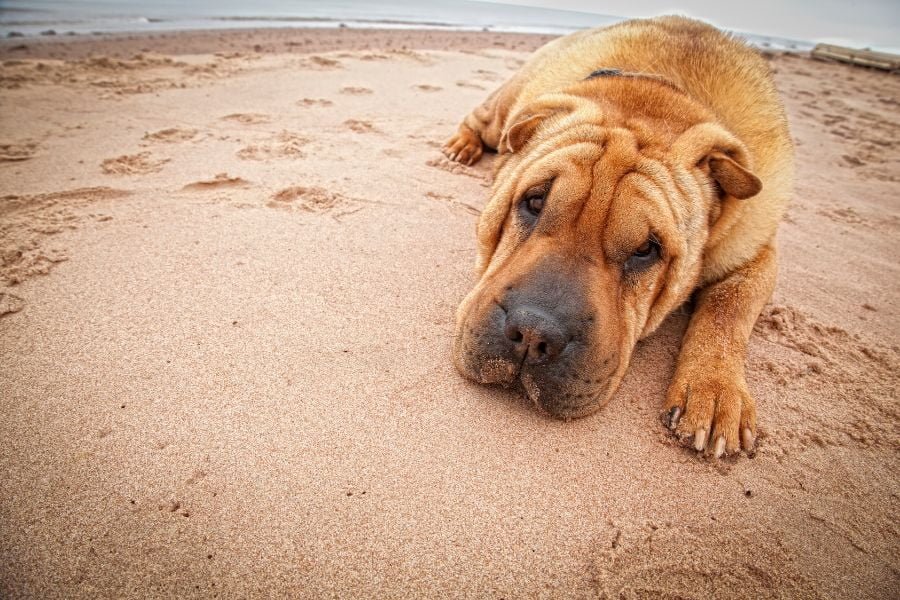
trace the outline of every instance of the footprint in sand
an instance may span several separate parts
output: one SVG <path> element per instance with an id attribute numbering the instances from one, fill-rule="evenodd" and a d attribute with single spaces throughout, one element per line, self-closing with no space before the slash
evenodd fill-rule
<path id="1" fill-rule="evenodd" d="M 340 93 L 350 95 L 365 95 L 372 94 L 373 90 L 363 87 L 349 86 L 345 86 L 340 89 Z"/>
<path id="2" fill-rule="evenodd" d="M 188 141 L 194 138 L 198 133 L 197 129 L 183 128 L 168 128 L 157 131 L 145 133 L 142 139 L 151 142 L 174 143 Z"/>
<path id="3" fill-rule="evenodd" d="M 188 65 L 181 70 L 186 76 L 193 76 L 202 79 L 208 79 L 224 77 L 236 71 L 234 68 L 229 68 L 224 60 L 216 59 L 216 62 L 202 64 Z"/>
<path id="4" fill-rule="evenodd" d="M 0 80 L 0 88 L 13 89 L 25 85 L 62 82 L 84 84 L 103 90 L 101 98 L 109 98 L 122 95 L 146 93 L 166 89 L 186 87 L 186 83 L 179 79 L 170 77 L 159 71 L 186 66 L 186 62 L 177 62 L 167 57 L 151 58 L 139 55 L 130 60 L 116 59 L 108 57 L 95 57 L 71 60 L 7 61 L 3 63 L 3 76 Z"/>
<path id="5" fill-rule="evenodd" d="M 894 394 L 883 392 L 894 386 L 900 355 L 898 348 L 868 341 L 839 327 L 817 322 L 799 309 L 782 305 L 771 305 L 764 308 L 754 328 L 754 335 L 759 339 L 785 347 L 796 352 L 781 358 L 776 366 L 764 365 L 775 374 L 782 374 L 777 383 L 784 386 L 793 385 L 799 376 L 810 373 L 843 386 L 849 384 L 854 393 L 831 395 L 815 405 L 797 407 L 800 418 L 791 438 L 771 437 L 767 443 L 783 449 L 802 449 L 810 445 L 829 446 L 894 447 L 896 434 L 893 429 L 895 409 Z"/>
<path id="6" fill-rule="evenodd" d="M 331 192 L 319 187 L 292 186 L 281 190 L 274 194 L 267 205 L 271 207 L 292 210 L 300 210 L 306 212 L 322 214 L 329 213 L 336 218 L 357 212 L 362 208 L 355 201 L 340 194 Z"/>
<path id="7" fill-rule="evenodd" d="M 869 228 L 891 232 L 900 222 L 900 218 L 894 215 L 890 215 L 881 217 L 868 217 L 861 215 L 852 207 L 821 208 L 817 212 L 835 222 L 843 223 L 851 225 L 862 225 Z"/>
<path id="8" fill-rule="evenodd" d="M 479 90 L 483 91 L 487 89 L 486 88 L 478 84 L 470 82 L 462 81 L 457 81 L 455 85 L 459 87 Z"/>
<path id="9" fill-rule="evenodd" d="M 101 164 L 101 169 L 105 174 L 116 175 L 134 175 L 155 173 L 161 171 L 164 164 L 170 161 L 170 159 L 153 159 L 149 152 L 143 152 L 133 155 L 124 155 L 114 158 L 104 160 Z"/>
<path id="10" fill-rule="evenodd" d="M 378 132 L 378 129 L 370 122 L 361 120 L 349 119 L 343 123 L 346 127 L 357 133 L 369 133 Z"/>
<path id="11" fill-rule="evenodd" d="M 850 207 L 845 207 L 841 208 L 820 209 L 816 212 L 835 222 L 844 223 L 852 225 L 864 224 L 869 225 L 868 221 L 858 214 L 854 208 Z"/>
<path id="12" fill-rule="evenodd" d="M 0 318 L 4 315 L 20 311 L 24 306 L 24 300 L 16 295 L 0 292 Z"/>
<path id="13" fill-rule="evenodd" d="M 298 64 L 300 68 L 323 70 L 343 68 L 343 64 L 338 60 L 331 58 L 315 55 L 310 55 L 299 60 Z"/>
<path id="14" fill-rule="evenodd" d="M 839 115 L 824 113 L 823 116 L 823 121 L 824 125 L 830 127 L 847 121 L 847 117 L 843 115 Z"/>
<path id="15" fill-rule="evenodd" d="M 380 53 L 364 53 L 355 57 L 360 60 L 365 61 L 370 61 L 389 60 L 390 58 L 388 55 Z M 353 54 L 349 56 L 354 57 Z"/>
<path id="16" fill-rule="evenodd" d="M 191 485 L 195 485 L 207 477 L 208 473 L 204 470 L 198 469 L 194 471 L 191 477 L 186 480 L 186 484 Z"/>
<path id="17" fill-rule="evenodd" d="M 416 90 L 427 92 L 437 92 L 442 90 L 443 88 L 439 86 L 432 85 L 426 84 L 420 84 L 412 86 Z"/>
<path id="18" fill-rule="evenodd" d="M 828 365 L 835 368 L 846 367 L 854 362 L 867 364 L 871 367 L 880 367 L 891 371 L 897 366 L 889 357 L 898 353 L 896 348 L 877 347 L 865 343 L 857 336 L 840 327 L 827 325 L 817 322 L 800 310 L 790 306 L 780 305 L 768 305 L 763 310 L 754 328 L 754 334 L 766 340 L 822 360 Z"/>
<path id="19" fill-rule="evenodd" d="M 269 123 L 271 119 L 268 115 L 257 113 L 234 113 L 221 117 L 222 120 L 226 120 L 236 122 L 243 124 L 260 124 Z"/>
<path id="20" fill-rule="evenodd" d="M 47 246 L 48 238 L 63 231 L 75 229 L 84 221 L 102 221 L 108 219 L 94 211 L 92 215 L 83 209 L 94 204 L 126 197 L 130 192 L 104 187 L 94 187 L 44 194 L 20 196 L 11 195 L 0 198 L 5 217 L 0 221 L 0 285 L 13 286 L 35 276 L 49 273 L 53 266 L 68 259 L 65 248 Z M 0 315 L 22 309 L 22 298 L 3 291 L 0 295 Z"/>
<path id="21" fill-rule="evenodd" d="M 182 189 L 186 191 L 201 191 L 228 188 L 241 188 L 250 186 L 250 182 L 240 177 L 232 177 L 223 172 L 215 175 L 212 179 L 198 181 L 185 185 Z"/>
<path id="22" fill-rule="evenodd" d="M 190 517 L 190 511 L 184 507 L 180 501 L 176 499 L 170 499 L 170 500 L 159 505 L 159 511 L 165 511 L 185 517 Z"/>
<path id="23" fill-rule="evenodd" d="M 604 539 L 598 539 L 592 558 L 592 577 L 599 597 L 608 598 L 683 597 L 685 590 L 690 590 L 690 598 L 715 597 L 720 581 L 709 573 L 727 573 L 729 585 L 742 591 L 746 597 L 769 597 L 774 581 L 778 581 L 780 591 L 789 597 L 801 597 L 810 587 L 806 576 L 796 566 L 798 555 L 775 536 L 760 536 L 757 531 L 718 523 L 701 527 L 649 523 L 641 525 L 633 524 L 611 525 Z M 725 540 L 735 541 L 748 551 L 738 556 L 716 552 Z"/>
<path id="24" fill-rule="evenodd" d="M 0 143 L 0 163 L 5 162 L 17 162 L 30 159 L 34 157 L 37 148 L 37 144 L 33 142 L 21 142 L 17 143 Z"/>
<path id="25" fill-rule="evenodd" d="M 408 139 L 415 140 L 424 144 L 430 147 L 438 149 L 442 148 L 444 144 L 443 141 L 433 139 L 430 135 L 408 134 L 406 136 Z"/>
<path id="26" fill-rule="evenodd" d="M 465 202 L 457 200 L 454 195 L 441 193 L 432 191 L 427 191 L 424 195 L 429 198 L 436 200 L 447 205 L 453 209 L 460 210 L 469 214 L 477 216 L 481 214 L 481 211 L 477 208 Z"/>
<path id="27" fill-rule="evenodd" d="M 435 63 L 434 59 L 426 54 L 408 49 L 390 49 L 386 51 L 391 58 L 404 58 L 409 59 L 424 65 L 432 65 Z"/>
<path id="28" fill-rule="evenodd" d="M 324 99 L 320 99 L 304 98 L 296 102 L 296 106 L 307 107 L 326 107 L 333 106 L 334 103 L 330 100 Z"/>
<path id="29" fill-rule="evenodd" d="M 494 82 L 499 81 L 504 78 L 496 72 L 484 69 L 479 69 L 474 72 L 474 76 L 479 79 L 486 81 Z"/>
<path id="30" fill-rule="evenodd" d="M 859 158 L 855 156 L 845 154 L 841 157 L 843 160 L 844 165 L 849 166 L 855 168 L 865 166 L 866 163 Z"/>
<path id="31" fill-rule="evenodd" d="M 303 158 L 305 154 L 302 148 L 312 140 L 308 138 L 288 131 L 282 131 L 271 139 L 271 141 L 264 143 L 248 145 L 237 152 L 238 157 L 245 160 L 266 160 L 272 158 Z"/>
<path id="32" fill-rule="evenodd" d="M 434 167 L 448 172 L 454 174 L 460 174 L 481 180 L 487 185 L 488 180 L 488 176 L 477 170 L 467 166 L 451 161 L 444 156 L 426 161 L 426 165 Z"/>

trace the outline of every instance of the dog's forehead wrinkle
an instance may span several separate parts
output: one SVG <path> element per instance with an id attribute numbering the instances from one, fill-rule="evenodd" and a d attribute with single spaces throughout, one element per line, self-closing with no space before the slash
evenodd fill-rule
<path id="1" fill-rule="evenodd" d="M 602 250 L 602 241 L 606 237 L 610 211 L 616 198 L 619 194 L 622 181 L 631 171 L 628 163 L 616 159 L 612 154 L 624 146 L 621 144 L 608 144 L 604 152 L 594 163 L 589 170 L 591 175 L 591 183 L 590 192 L 584 203 L 578 216 L 578 228 L 587 235 L 594 236 Z M 597 224 L 601 226 L 597 232 Z"/>
<path id="2" fill-rule="evenodd" d="M 634 193 L 630 195 L 629 200 L 633 202 L 636 201 L 653 209 L 653 213 L 657 216 L 658 222 L 650 225 L 651 229 L 658 229 L 664 226 L 662 221 L 671 219 L 673 223 L 679 223 L 678 198 L 673 198 L 664 173 L 657 172 L 653 177 L 642 171 L 634 171 L 630 180 L 635 188 Z"/>
<path id="3" fill-rule="evenodd" d="M 548 179 L 568 172 L 578 163 L 588 162 L 601 153 L 601 148 L 594 143 L 578 140 L 560 147 L 559 140 L 549 140 L 547 146 L 539 146 L 525 156 L 508 178 L 512 183 L 511 188 L 513 197 L 517 197 L 536 184 L 542 183 Z"/>
<path id="4" fill-rule="evenodd" d="M 572 229 L 577 229 L 579 225 L 586 206 L 588 205 L 593 194 L 595 177 L 593 165 L 585 169 L 581 168 L 591 174 L 586 190 L 576 198 L 573 201 L 577 207 L 570 221 Z M 594 163 L 595 164 L 599 161 L 599 157 Z"/>

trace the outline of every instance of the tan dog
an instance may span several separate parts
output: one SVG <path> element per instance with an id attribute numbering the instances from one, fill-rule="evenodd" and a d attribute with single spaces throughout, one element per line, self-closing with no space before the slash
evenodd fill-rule
<path id="1" fill-rule="evenodd" d="M 685 443 L 715 456 L 755 448 L 757 411 L 744 379 L 746 347 L 755 321 L 773 289 L 776 273 L 774 236 L 792 187 L 793 151 L 785 115 L 765 61 L 745 44 L 699 21 L 667 16 L 576 33 L 547 44 L 467 118 L 443 149 L 449 158 L 470 165 L 479 159 L 484 145 L 500 152 L 492 192 L 477 228 L 480 280 L 459 308 L 453 360 L 463 375 L 482 383 L 521 384 L 531 401 L 553 415 L 565 418 L 587 415 L 607 403 L 621 382 L 637 340 L 652 333 L 666 316 L 696 292 L 696 303 L 665 404 L 664 419 Z"/>

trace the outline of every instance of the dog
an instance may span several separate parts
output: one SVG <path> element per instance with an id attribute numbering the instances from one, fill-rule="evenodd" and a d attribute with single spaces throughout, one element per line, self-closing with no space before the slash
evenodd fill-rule
<path id="1" fill-rule="evenodd" d="M 622 381 L 637 341 L 651 334 L 671 311 L 693 298 L 693 310 L 662 411 L 663 423 L 687 446 L 711 457 L 755 451 L 757 429 L 756 406 L 745 381 L 744 364 L 752 327 L 773 290 L 777 271 L 775 234 L 793 186 L 793 148 L 785 113 L 765 59 L 743 42 L 700 21 L 671 15 L 578 32 L 552 41 L 534 53 L 522 68 L 468 115 L 442 149 L 448 159 L 471 166 L 487 148 L 497 152 L 491 196 L 477 223 L 478 281 L 459 306 L 452 352 L 456 368 L 467 378 L 485 384 L 519 385 L 532 403 L 552 416 L 568 419 L 589 415 L 608 403 Z"/>

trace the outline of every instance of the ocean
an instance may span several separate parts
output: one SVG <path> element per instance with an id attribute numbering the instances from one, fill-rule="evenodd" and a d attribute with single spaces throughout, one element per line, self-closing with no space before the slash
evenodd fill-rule
<path id="1" fill-rule="evenodd" d="M 151 3 L 137 0 L 0 0 L 0 36 L 20 35 L 34 36 L 53 32 L 60 35 L 236 28 L 293 27 L 428 28 L 456 30 L 564 34 L 586 28 L 612 24 L 626 17 L 464 0 L 445 0 L 369 2 L 362 0 L 345 0 L 329 2 L 306 0 L 261 0 L 250 2 L 243 0 L 155 0 Z M 806 51 L 813 46 L 808 42 L 734 32 L 756 46 L 776 49 Z"/>

